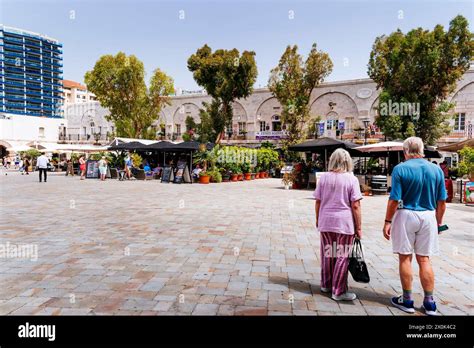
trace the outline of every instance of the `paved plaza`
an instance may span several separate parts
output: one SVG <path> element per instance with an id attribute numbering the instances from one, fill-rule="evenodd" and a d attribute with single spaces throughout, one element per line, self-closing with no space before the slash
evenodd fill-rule
<path id="1" fill-rule="evenodd" d="M 38 183 L 37 173 L 24 177 L 17 173 L 0 174 L 0 245 L 11 249 L 31 245 L 32 254 L 0 259 L 0 315 L 7 315 L 234 315 L 401 315 L 405 313 L 390 306 L 388 298 L 400 292 L 397 258 L 391 253 L 391 244 L 383 238 L 381 230 L 384 218 L 387 196 L 364 197 L 362 204 L 365 255 L 371 277 L 370 285 L 355 283 L 349 275 L 349 286 L 359 297 L 352 303 L 338 303 L 319 291 L 320 275 L 319 236 L 315 229 L 314 203 L 311 190 L 283 190 L 280 179 L 268 179 L 245 182 L 202 185 L 198 184 L 165 184 L 155 181 L 84 180 L 51 173 L 47 183 Z M 435 294 L 441 315 L 465 315 L 473 313 L 473 242 L 472 229 L 474 208 L 454 203 L 449 205 L 444 220 L 451 228 L 440 237 L 441 254 L 433 259 L 436 278 Z M 416 308 L 421 305 L 422 294 L 415 265 L 414 291 Z M 37 260 L 33 252 L 37 247 Z"/>

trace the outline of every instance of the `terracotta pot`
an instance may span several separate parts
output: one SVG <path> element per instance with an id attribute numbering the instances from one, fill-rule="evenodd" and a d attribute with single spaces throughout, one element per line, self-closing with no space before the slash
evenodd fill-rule
<path id="1" fill-rule="evenodd" d="M 243 174 L 238 174 L 238 179 L 236 180 L 240 181 L 243 181 Z"/>
<path id="2" fill-rule="evenodd" d="M 255 175 L 255 179 L 259 179 L 260 178 L 260 174 L 258 171 Z"/>
<path id="3" fill-rule="evenodd" d="M 266 178 L 266 173 L 264 172 L 260 172 L 259 174 L 260 178 Z"/>
<path id="4" fill-rule="evenodd" d="M 251 175 L 253 174 L 249 173 L 245 173 L 244 176 L 244 180 L 251 180 Z"/>
<path id="5" fill-rule="evenodd" d="M 199 177 L 199 183 L 202 184 L 209 184 L 210 180 L 210 176 L 208 175 L 204 175 Z"/>
<path id="6" fill-rule="evenodd" d="M 299 189 L 299 184 L 295 182 L 296 183 L 292 183 L 292 189 Z"/>
<path id="7" fill-rule="evenodd" d="M 229 182 L 230 178 L 230 176 L 228 175 L 223 175 L 222 178 L 222 182 Z"/>
<path id="8" fill-rule="evenodd" d="M 232 174 L 231 177 L 231 181 L 238 181 L 238 174 Z"/>

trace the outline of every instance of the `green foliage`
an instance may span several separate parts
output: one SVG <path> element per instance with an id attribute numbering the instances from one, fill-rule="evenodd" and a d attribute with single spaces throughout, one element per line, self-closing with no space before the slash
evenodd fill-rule
<path id="1" fill-rule="evenodd" d="M 316 44 L 313 44 L 310 52 L 305 62 L 299 53 L 296 45 L 292 46 L 288 46 L 280 59 L 278 66 L 271 70 L 271 74 L 268 85 L 271 92 L 279 101 L 282 106 L 281 120 L 286 126 L 288 137 L 283 143 L 283 148 L 286 149 L 289 145 L 297 143 L 302 137 L 302 126 L 307 123 L 309 116 L 309 103 L 311 94 L 314 88 L 318 86 L 331 73 L 333 66 L 332 62 L 328 54 L 322 51 L 318 51 Z"/>
<path id="2" fill-rule="evenodd" d="M 117 55 L 105 55 L 99 58 L 93 69 L 85 74 L 85 81 L 89 90 L 95 94 L 102 106 L 108 108 L 110 112 L 107 119 L 115 123 L 117 136 L 140 138 L 150 135 L 150 127 L 154 120 L 159 119 L 159 114 L 163 106 L 170 104 L 168 96 L 174 92 L 173 80 L 159 69 L 154 70 L 149 89 L 145 83 L 145 72 L 143 63 L 133 55 L 128 56 L 121 51 Z"/>
<path id="3" fill-rule="evenodd" d="M 35 159 L 41 155 L 41 152 L 36 149 L 29 149 L 31 150 L 23 151 L 19 152 L 20 156 L 23 158 Z"/>
<path id="4" fill-rule="evenodd" d="M 125 160 L 126 156 L 125 152 L 121 151 L 119 152 L 110 152 L 110 162 L 109 162 L 112 167 L 119 168 L 124 168 L 125 164 Z"/>
<path id="5" fill-rule="evenodd" d="M 412 30 L 405 34 L 398 30 L 390 35 L 377 37 L 373 45 L 368 66 L 368 74 L 382 90 L 379 100 L 379 110 L 383 103 L 412 103 L 419 106 L 419 114 L 403 115 L 390 113 L 377 118 L 376 123 L 389 138 L 404 138 L 415 134 L 420 137 L 428 144 L 434 144 L 438 138 L 449 132 L 447 120 L 452 104 L 444 103 L 447 96 L 454 91 L 457 82 L 468 69 L 471 61 L 474 56 L 474 35 L 470 32 L 468 22 L 464 17 L 459 15 L 450 22 L 449 30 L 445 31 L 442 25 L 438 25 L 431 31 L 420 28 Z"/>
<path id="6" fill-rule="evenodd" d="M 131 153 L 131 155 L 130 156 L 134 167 L 139 167 L 141 166 L 143 162 L 143 158 L 137 153 Z"/>
<path id="7" fill-rule="evenodd" d="M 110 152 L 106 152 L 103 151 L 96 153 L 90 155 L 89 158 L 91 160 L 101 160 L 102 157 L 105 157 L 108 163 L 110 164 L 112 160 L 112 157 Z M 79 159 L 80 155 L 78 155 L 77 159 Z"/>
<path id="8" fill-rule="evenodd" d="M 198 125 L 195 121 L 193 117 L 189 116 L 187 116 L 185 120 L 186 130 L 188 131 L 192 130 L 196 130 L 198 126 Z"/>
<path id="9" fill-rule="evenodd" d="M 217 183 L 221 183 L 222 181 L 222 175 L 220 171 L 216 168 L 215 169 L 208 171 L 207 172 L 207 173 L 211 178 L 212 181 Z"/>
<path id="10" fill-rule="evenodd" d="M 204 123 L 201 116 L 201 128 L 202 135 L 207 141 L 211 140 L 210 135 L 214 136 L 218 144 L 223 137 L 225 129 L 225 125 L 232 121 L 232 102 L 237 99 L 241 98 L 245 98 L 252 93 L 254 84 L 257 76 L 257 69 L 254 52 L 244 51 L 241 56 L 237 49 L 228 50 L 220 49 L 213 52 L 209 45 L 205 45 L 198 49 L 196 53 L 190 56 L 188 60 L 188 68 L 192 73 L 197 84 L 205 88 L 208 94 L 213 98 L 211 104 L 207 105 L 203 110 L 206 119 Z"/>
<path id="11" fill-rule="evenodd" d="M 461 158 L 461 159 L 458 166 L 458 175 L 461 176 L 468 174 L 469 175 L 474 175 L 474 147 L 465 146 L 465 147 L 458 152 Z"/>

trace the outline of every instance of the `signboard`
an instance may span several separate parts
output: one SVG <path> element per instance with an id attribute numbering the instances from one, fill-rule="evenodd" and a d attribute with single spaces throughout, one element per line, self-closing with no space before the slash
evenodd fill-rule
<path id="1" fill-rule="evenodd" d="M 474 205 L 474 182 L 470 181 L 465 184 L 464 196 L 465 200 L 464 200 L 467 205 Z"/>
<path id="2" fill-rule="evenodd" d="M 319 125 L 319 135 L 322 136 L 324 134 L 325 122 L 320 122 Z"/>
<path id="3" fill-rule="evenodd" d="M 87 160 L 86 163 L 86 178 L 99 178 L 99 161 L 95 160 Z"/>
<path id="4" fill-rule="evenodd" d="M 187 167 L 186 162 L 182 161 L 178 161 L 177 165 L 177 169 L 173 182 L 179 184 L 183 182 L 183 178 L 184 174 L 187 169 Z"/>
<path id="5" fill-rule="evenodd" d="M 166 166 L 168 167 L 163 168 L 162 172 L 161 181 L 162 182 L 168 183 L 172 180 L 172 176 L 173 172 L 172 167 Z"/>
<path id="6" fill-rule="evenodd" d="M 257 140 L 264 139 L 282 139 L 287 137 L 288 133 L 285 131 L 259 131 L 255 133 L 256 137 Z"/>

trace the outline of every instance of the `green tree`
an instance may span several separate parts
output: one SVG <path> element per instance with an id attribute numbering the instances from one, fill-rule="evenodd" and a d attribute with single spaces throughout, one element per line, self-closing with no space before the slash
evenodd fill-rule
<path id="1" fill-rule="evenodd" d="M 453 105 L 445 101 L 446 97 L 453 92 L 457 82 L 468 69 L 473 56 L 474 48 L 473 34 L 469 31 L 468 22 L 464 17 L 459 15 L 450 22 L 449 30 L 445 31 L 442 25 L 438 25 L 431 31 L 420 28 L 412 30 L 405 34 L 398 30 L 388 36 L 377 37 L 373 45 L 368 65 L 368 74 L 382 90 L 379 100 L 379 114 L 376 123 L 388 137 L 397 138 L 404 138 L 414 134 L 420 137 L 428 144 L 434 144 L 437 139 L 450 131 L 447 120 Z M 399 113 L 402 105 L 412 105 L 418 112 Z M 395 111 L 391 108 L 387 111 L 386 106 L 391 104 L 400 108 Z"/>
<path id="2" fill-rule="evenodd" d="M 244 51 L 241 55 L 237 49 L 228 50 L 220 49 L 213 52 L 207 44 L 198 49 L 196 53 L 190 56 L 188 60 L 188 68 L 192 73 L 197 84 L 205 88 L 206 92 L 214 99 L 202 111 L 207 114 L 208 120 L 212 120 L 212 124 L 203 125 L 204 127 L 211 126 L 212 131 L 206 128 L 206 135 L 213 133 L 218 144 L 224 136 L 225 126 L 231 122 L 233 113 L 232 106 L 233 101 L 240 98 L 246 98 L 252 93 L 254 84 L 257 76 L 257 68 L 255 60 L 255 53 L 251 51 Z"/>
<path id="3" fill-rule="evenodd" d="M 137 138 L 150 137 L 153 133 L 151 126 L 154 120 L 158 119 L 161 109 L 170 102 L 168 96 L 174 92 L 173 80 L 158 68 L 154 71 L 148 88 L 145 82 L 144 64 L 134 55 L 127 56 L 124 52 L 120 52 L 116 55 L 103 55 L 96 63 L 93 69 L 85 74 L 85 81 L 89 90 L 95 94 L 102 106 L 108 108 L 110 112 L 108 120 L 114 122 L 117 136 Z"/>
<path id="4" fill-rule="evenodd" d="M 279 101 L 282 106 L 281 120 L 286 127 L 288 133 L 288 137 L 283 143 L 283 148 L 296 143 L 303 138 L 303 126 L 308 121 L 309 115 L 309 103 L 311 94 L 314 88 L 318 86 L 332 71 L 333 64 L 328 54 L 322 51 L 318 51 L 314 43 L 305 62 L 302 57 L 298 52 L 298 46 L 288 46 L 280 59 L 278 66 L 271 70 L 271 75 L 269 81 L 269 86 L 270 90 Z"/>

